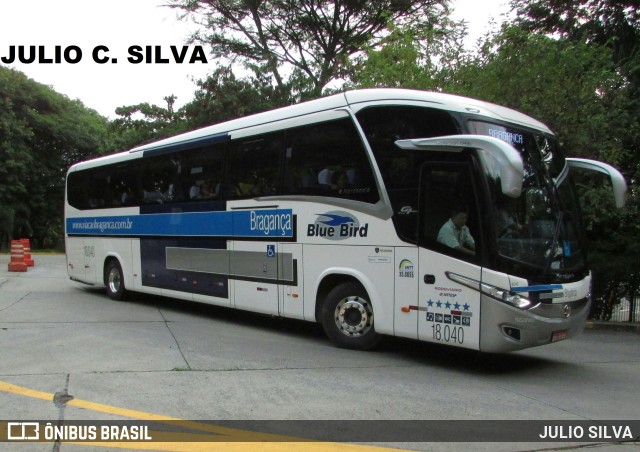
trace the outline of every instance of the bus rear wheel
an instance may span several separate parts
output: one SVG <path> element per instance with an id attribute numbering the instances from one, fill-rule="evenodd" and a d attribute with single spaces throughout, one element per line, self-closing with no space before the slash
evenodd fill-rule
<path id="1" fill-rule="evenodd" d="M 337 347 L 361 350 L 369 350 L 375 347 L 381 340 L 381 336 L 375 332 L 373 308 L 364 289 L 357 283 L 344 283 L 337 286 L 329 292 L 323 305 L 322 318 L 322 324 L 326 334 Z"/>
<path id="2" fill-rule="evenodd" d="M 123 300 L 126 294 L 126 291 L 124 283 L 124 278 L 121 266 L 117 260 L 113 259 L 108 262 L 108 263 L 105 269 L 105 282 L 107 294 L 111 299 L 119 301 Z"/>

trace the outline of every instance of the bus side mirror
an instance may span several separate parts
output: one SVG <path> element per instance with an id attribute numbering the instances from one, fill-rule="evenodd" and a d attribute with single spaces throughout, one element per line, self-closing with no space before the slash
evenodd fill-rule
<path id="1" fill-rule="evenodd" d="M 394 143 L 401 149 L 449 152 L 461 152 L 465 149 L 471 148 L 479 150 L 485 170 L 499 176 L 503 194 L 513 198 L 519 197 L 522 191 L 524 168 L 521 156 L 512 146 L 503 141 L 493 137 L 478 135 L 456 135 L 432 138 L 399 140 Z"/>
<path id="2" fill-rule="evenodd" d="M 556 182 L 557 186 L 561 185 L 568 173 L 570 168 L 579 168 L 602 173 L 608 175 L 612 183 L 616 207 L 621 208 L 625 206 L 627 187 L 626 182 L 622 174 L 617 169 L 610 165 L 605 163 L 589 159 L 573 158 L 565 158 L 566 165 Z"/>

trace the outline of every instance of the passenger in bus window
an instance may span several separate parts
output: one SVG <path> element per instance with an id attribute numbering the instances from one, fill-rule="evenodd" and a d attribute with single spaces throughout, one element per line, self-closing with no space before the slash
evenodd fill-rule
<path id="1" fill-rule="evenodd" d="M 132 205 L 134 202 L 134 196 L 133 191 L 130 187 L 126 186 L 123 191 L 121 195 L 121 204 L 124 206 Z"/>
<path id="2" fill-rule="evenodd" d="M 331 185 L 331 183 L 333 175 L 333 170 L 327 167 L 327 168 L 322 169 L 318 174 L 318 183 L 322 188 L 326 188 L 328 189 Z"/>
<path id="3" fill-rule="evenodd" d="M 335 170 L 331 176 L 331 186 L 332 190 L 336 190 L 338 193 L 342 193 L 343 190 L 348 187 L 349 183 L 348 177 L 346 172 L 342 170 Z"/>
<path id="4" fill-rule="evenodd" d="M 175 195 L 176 195 L 175 191 L 175 187 L 173 183 L 170 183 L 166 191 L 162 194 L 163 200 L 167 201 L 171 201 L 175 199 Z"/>
<path id="5" fill-rule="evenodd" d="M 193 200 L 194 199 L 198 199 L 199 196 L 202 189 L 203 183 L 204 185 L 204 180 L 198 180 L 194 182 L 189 191 L 189 199 Z"/>
<path id="6" fill-rule="evenodd" d="M 253 171 L 249 180 L 241 181 L 236 184 L 236 196 L 241 197 L 251 197 L 264 195 L 265 188 L 265 182 L 259 175 L 257 171 Z"/>
<path id="7" fill-rule="evenodd" d="M 475 256 L 475 241 L 466 225 L 468 216 L 466 208 L 458 207 L 452 209 L 450 219 L 442 225 L 438 233 L 437 240 L 440 243 L 469 255 Z"/>
<path id="8" fill-rule="evenodd" d="M 208 180 L 203 183 L 202 188 L 198 196 L 198 199 L 211 199 L 215 198 L 218 194 L 219 184 L 214 191 L 213 181 Z"/>

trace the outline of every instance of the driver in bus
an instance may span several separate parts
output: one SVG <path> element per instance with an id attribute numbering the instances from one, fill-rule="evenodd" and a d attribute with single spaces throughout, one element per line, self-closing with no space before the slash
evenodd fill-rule
<path id="1" fill-rule="evenodd" d="M 466 225 L 468 217 L 467 210 L 461 207 L 458 207 L 452 210 L 450 218 L 443 225 L 440 229 L 437 238 L 438 242 L 462 252 L 468 255 L 475 256 L 475 241 Z"/>

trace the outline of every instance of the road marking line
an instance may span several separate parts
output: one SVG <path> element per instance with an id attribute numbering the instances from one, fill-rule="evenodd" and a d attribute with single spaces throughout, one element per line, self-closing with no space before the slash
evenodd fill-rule
<path id="1" fill-rule="evenodd" d="M 301 449 L 313 451 L 382 451 L 390 451 L 387 448 L 340 443 L 300 441 L 300 439 L 290 436 L 252 432 L 244 430 L 223 427 L 195 421 L 187 421 L 182 419 L 146 412 L 113 406 L 75 398 L 68 401 L 65 405 L 97 412 L 141 420 L 161 422 L 166 421 L 179 421 L 181 427 L 218 435 L 219 437 L 212 435 L 202 435 L 204 442 L 94 442 L 80 443 L 63 441 L 68 445 L 91 446 L 141 450 L 176 451 L 245 451 L 249 450 L 274 451 L 297 451 Z M 40 391 L 0 381 L 0 392 L 4 392 L 49 401 L 53 401 L 55 394 Z M 195 435 L 189 435 L 190 439 Z"/>

